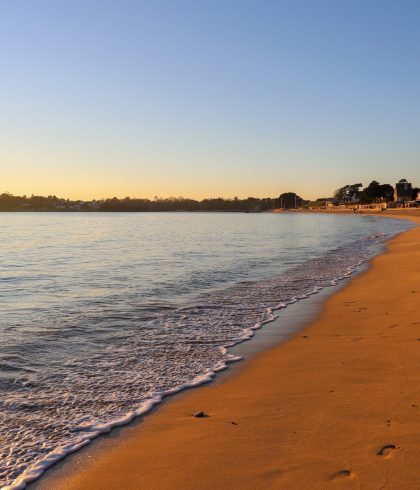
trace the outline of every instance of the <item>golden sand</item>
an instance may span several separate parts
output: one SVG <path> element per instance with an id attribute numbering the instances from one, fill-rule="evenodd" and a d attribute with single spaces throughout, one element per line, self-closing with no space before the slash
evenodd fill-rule
<path id="1" fill-rule="evenodd" d="M 42 479 L 35 487 L 43 490 L 144 489 L 328 489 L 419 489 L 420 483 L 420 228 L 416 227 L 389 242 L 387 253 L 374 259 L 368 272 L 356 278 L 328 300 L 319 318 L 292 339 L 244 363 L 245 369 L 221 382 L 188 392 L 162 406 L 124 437 L 116 438 L 107 451 L 93 451 L 89 462 L 81 451 L 71 462 Z M 208 417 L 196 418 L 191 415 L 200 410 L 206 411 Z"/>

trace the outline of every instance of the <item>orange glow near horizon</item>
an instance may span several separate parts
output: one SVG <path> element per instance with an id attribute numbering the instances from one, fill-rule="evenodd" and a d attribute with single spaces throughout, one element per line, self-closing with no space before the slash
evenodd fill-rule
<path id="1" fill-rule="evenodd" d="M 198 200 L 217 197 L 232 198 L 236 196 L 240 198 L 255 197 L 259 198 L 268 197 L 274 198 L 285 192 L 295 192 L 305 199 L 312 199 L 331 195 L 335 189 L 327 185 L 314 188 L 291 182 L 289 184 L 272 182 L 262 179 L 258 182 L 237 182 L 229 180 L 207 179 L 203 182 L 194 182 L 191 178 L 188 182 L 185 178 L 177 182 L 170 178 L 157 180 L 137 178 L 130 180 L 117 176 L 113 179 L 105 179 L 95 175 L 74 175 L 55 180 L 50 174 L 45 178 L 36 179 L 30 176 L 13 179 L 8 174 L 7 179 L 3 180 L 3 187 L 0 192 L 8 192 L 14 195 L 56 195 L 57 197 L 75 200 L 87 200 L 117 197 L 145 198 L 152 199 L 156 196 L 164 198 L 173 197 L 184 197 Z"/>
<path id="2" fill-rule="evenodd" d="M 272 174 L 268 171 L 261 172 L 258 168 L 245 168 L 241 174 L 234 166 L 223 168 L 198 167 L 194 170 L 181 165 L 170 168 L 166 166 L 149 168 L 136 166 L 120 166 L 120 172 L 117 165 L 109 165 L 99 169 L 97 165 L 81 166 L 62 164 L 63 165 L 36 166 L 15 165 L 3 173 L 1 193 L 6 192 L 16 195 L 54 195 L 63 198 L 87 200 L 117 197 L 145 198 L 152 199 L 156 196 L 165 198 L 172 197 L 180 197 L 198 199 L 223 197 L 227 198 L 268 197 L 275 198 L 284 192 L 295 192 L 303 198 L 313 200 L 320 197 L 330 197 L 338 187 L 361 180 L 357 176 L 346 175 L 326 180 L 322 174 L 303 177 L 301 169 L 285 168 L 283 176 L 281 168 Z M 383 176 L 373 175 L 362 180 L 365 186 L 375 178 L 385 183 Z M 393 177 L 385 181 L 394 185 L 398 179 L 407 176 L 397 174 Z"/>

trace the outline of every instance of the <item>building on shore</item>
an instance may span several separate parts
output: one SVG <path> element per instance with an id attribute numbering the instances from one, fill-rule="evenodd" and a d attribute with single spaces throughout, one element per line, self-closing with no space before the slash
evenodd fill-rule
<path id="1" fill-rule="evenodd" d="M 407 202 L 412 200 L 413 198 L 413 192 L 411 183 L 407 182 L 407 180 L 406 179 L 402 179 L 397 183 L 396 183 L 394 191 L 394 202 Z"/>

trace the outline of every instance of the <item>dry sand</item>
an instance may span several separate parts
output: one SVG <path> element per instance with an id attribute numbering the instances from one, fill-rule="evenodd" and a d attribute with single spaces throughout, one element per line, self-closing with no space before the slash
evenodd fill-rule
<path id="1" fill-rule="evenodd" d="M 329 299 L 318 319 L 290 340 L 244 363 L 245 368 L 236 375 L 202 389 L 193 390 L 162 406 L 124 437 L 116 438 L 107 451 L 93 452 L 90 461 L 80 453 L 69 463 L 40 481 L 35 487 L 43 490 L 144 489 L 266 489 L 273 488 L 296 489 L 420 489 L 420 228 L 416 227 L 392 240 L 387 253 L 374 259 L 371 269 Z M 200 410 L 206 411 L 208 417 L 196 418 L 191 415 Z"/>

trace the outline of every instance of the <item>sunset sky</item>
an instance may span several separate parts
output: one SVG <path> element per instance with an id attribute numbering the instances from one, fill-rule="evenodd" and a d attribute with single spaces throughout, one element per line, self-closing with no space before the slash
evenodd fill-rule
<path id="1" fill-rule="evenodd" d="M 393 184 L 402 177 L 420 186 L 420 2 L 413 0 L 307 1 L 187 0 L 1 0 L 0 5 L 0 146 L 1 192 L 8 191 L 14 194 L 52 194 L 72 198 L 181 196 L 197 198 L 212 197 L 276 196 L 283 191 L 295 191 L 306 199 L 330 194 L 338 186 L 359 181 L 366 185 L 374 179 Z"/>

